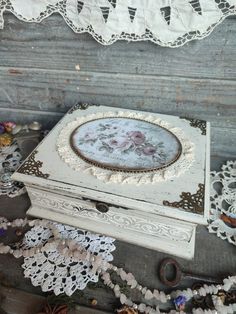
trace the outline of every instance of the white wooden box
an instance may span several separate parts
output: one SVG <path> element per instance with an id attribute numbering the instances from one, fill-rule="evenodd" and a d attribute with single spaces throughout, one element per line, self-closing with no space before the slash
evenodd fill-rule
<path id="1" fill-rule="evenodd" d="M 114 237 L 121 240 L 190 259 L 194 256 L 195 237 L 196 225 L 207 223 L 209 206 L 209 124 L 204 121 L 130 110 L 100 106 L 77 105 L 69 111 L 14 174 L 13 179 L 24 182 L 32 204 L 28 211 L 30 215 L 53 220 Z"/>

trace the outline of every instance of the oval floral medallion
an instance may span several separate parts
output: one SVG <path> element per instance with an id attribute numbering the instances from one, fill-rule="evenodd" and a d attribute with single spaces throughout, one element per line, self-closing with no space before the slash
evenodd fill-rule
<path id="1" fill-rule="evenodd" d="M 181 143 L 175 135 L 166 129 L 156 124 L 141 120 L 119 117 L 103 118 L 89 121 L 81 125 L 75 129 L 71 136 L 71 145 L 74 151 L 83 159 L 87 162 L 103 168 L 120 171 L 135 172 L 139 172 L 157 170 L 166 167 L 176 161 L 180 155 L 182 150 Z"/>

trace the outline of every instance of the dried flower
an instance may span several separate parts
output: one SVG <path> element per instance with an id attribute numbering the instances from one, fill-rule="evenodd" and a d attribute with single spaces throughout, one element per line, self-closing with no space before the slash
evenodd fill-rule
<path id="1" fill-rule="evenodd" d="M 3 228 L 0 228 L 0 236 L 5 236 L 6 232 L 7 231 Z"/>
<path id="2" fill-rule="evenodd" d="M 5 132 L 5 128 L 3 124 L 4 123 L 0 123 L 0 134 L 3 134 Z"/>
<path id="3" fill-rule="evenodd" d="M 187 300 L 185 296 L 181 295 L 179 296 L 173 300 L 174 304 L 175 304 L 176 308 L 177 309 L 181 311 L 183 311 L 185 307 L 186 302 Z"/>
<path id="4" fill-rule="evenodd" d="M 6 131 L 9 133 L 14 129 L 16 125 L 15 122 L 7 121 L 8 122 L 3 122 L 3 125 Z"/>
<path id="5" fill-rule="evenodd" d="M 0 147 L 10 146 L 11 145 L 13 141 L 13 137 L 9 134 L 7 133 L 3 133 L 5 134 L 0 134 Z"/>
<path id="6" fill-rule="evenodd" d="M 18 236 L 18 237 L 22 235 L 23 233 L 24 232 L 20 229 L 16 229 L 15 232 L 16 236 Z"/>
<path id="7" fill-rule="evenodd" d="M 109 140 L 108 145 L 111 147 L 116 149 L 116 148 L 121 150 L 122 151 L 129 149 L 133 144 L 132 141 L 122 138 L 117 138 Z"/>
<path id="8" fill-rule="evenodd" d="M 57 305 L 53 306 L 53 307 L 48 304 L 46 304 L 42 311 L 36 314 L 68 314 L 68 306 L 66 305 Z"/>

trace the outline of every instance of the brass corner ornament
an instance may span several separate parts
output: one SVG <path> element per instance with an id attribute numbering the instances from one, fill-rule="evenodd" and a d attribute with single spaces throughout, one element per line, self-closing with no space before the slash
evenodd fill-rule
<path id="1" fill-rule="evenodd" d="M 191 194 L 190 192 L 182 192 L 180 196 L 181 200 L 177 202 L 175 202 L 163 201 L 163 205 L 171 207 L 180 208 L 184 209 L 186 211 L 194 213 L 201 214 L 204 212 L 204 184 L 199 184 L 198 187 L 199 188 L 195 194 Z"/>
<path id="2" fill-rule="evenodd" d="M 32 175 L 38 177 L 45 178 L 46 180 L 49 176 L 49 174 L 43 174 L 40 170 L 43 164 L 44 163 L 38 160 L 35 160 L 35 157 L 38 152 L 39 151 L 34 151 L 21 166 L 18 170 L 17 172 L 28 175 Z"/>
<path id="3" fill-rule="evenodd" d="M 201 130 L 201 134 L 204 135 L 206 135 L 206 121 L 204 120 L 190 118 L 184 117 L 181 118 L 187 120 L 190 122 L 190 126 L 197 128 L 199 128 Z"/>
<path id="4" fill-rule="evenodd" d="M 94 106 L 100 106 L 98 105 L 91 104 L 85 103 L 79 103 L 75 105 L 68 111 L 68 114 L 72 114 L 74 111 L 79 110 L 85 110 L 89 108 L 87 107 Z"/>

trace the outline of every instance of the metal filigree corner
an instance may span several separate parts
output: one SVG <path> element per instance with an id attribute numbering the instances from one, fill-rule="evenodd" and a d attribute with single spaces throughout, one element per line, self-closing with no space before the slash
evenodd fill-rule
<path id="1" fill-rule="evenodd" d="M 204 135 L 206 135 L 206 124 L 207 124 L 205 120 L 196 119 L 184 117 L 181 118 L 187 120 L 190 122 L 190 126 L 197 128 L 199 128 L 201 130 L 201 134 Z"/>
<path id="2" fill-rule="evenodd" d="M 43 163 L 42 161 L 36 160 L 35 161 L 35 157 L 38 152 L 39 151 L 34 151 L 21 166 L 18 170 L 17 172 L 28 175 L 32 175 L 38 177 L 45 178 L 45 179 L 49 177 L 49 174 L 45 174 L 40 171 L 41 166 L 42 168 Z"/>
<path id="3" fill-rule="evenodd" d="M 201 214 L 204 212 L 204 184 L 199 184 L 198 187 L 199 188 L 195 194 L 191 194 L 190 192 L 183 192 L 180 196 L 181 200 L 177 202 L 175 202 L 163 201 L 163 205 L 171 207 L 180 208 L 185 210 L 185 211 L 194 213 Z"/>
<path id="4" fill-rule="evenodd" d="M 89 107 L 92 106 L 100 106 L 98 105 L 91 104 L 85 103 L 79 103 L 75 105 L 68 111 L 68 114 L 72 114 L 74 111 L 79 110 L 85 110 Z"/>

